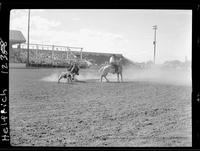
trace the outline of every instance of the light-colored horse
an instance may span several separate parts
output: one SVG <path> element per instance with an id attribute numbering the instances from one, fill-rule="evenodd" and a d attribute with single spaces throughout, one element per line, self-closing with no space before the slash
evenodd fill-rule
<path id="1" fill-rule="evenodd" d="M 108 64 L 104 66 L 102 66 L 99 70 L 99 71 L 101 74 L 101 79 L 100 79 L 102 83 L 103 77 L 105 78 L 108 83 L 109 81 L 106 76 L 107 76 L 108 73 L 116 74 L 115 73 L 117 74 L 118 83 L 119 81 L 119 74 L 121 77 L 121 83 L 123 81 L 122 74 L 122 61 L 120 61 L 117 63 L 118 67 L 118 71 L 116 73 L 114 68 L 111 64 Z"/>

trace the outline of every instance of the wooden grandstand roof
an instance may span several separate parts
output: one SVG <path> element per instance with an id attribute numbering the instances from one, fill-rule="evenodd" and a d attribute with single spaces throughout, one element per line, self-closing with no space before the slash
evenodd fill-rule
<path id="1" fill-rule="evenodd" d="M 15 30 L 10 30 L 9 36 L 9 40 L 11 44 L 18 44 L 26 42 L 26 40 L 24 36 L 21 31 Z"/>

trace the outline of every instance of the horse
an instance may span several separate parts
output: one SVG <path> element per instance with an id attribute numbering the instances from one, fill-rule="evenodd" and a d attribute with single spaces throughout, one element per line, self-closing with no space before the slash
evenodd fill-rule
<path id="1" fill-rule="evenodd" d="M 122 74 L 122 60 L 120 60 L 117 64 L 118 68 L 116 72 L 115 72 L 115 68 L 110 64 L 108 64 L 104 66 L 102 66 L 99 70 L 99 71 L 101 74 L 100 82 L 101 81 L 102 83 L 103 77 L 105 78 L 108 83 L 109 81 L 106 76 L 107 76 L 108 73 L 116 74 L 115 73 L 117 74 L 118 83 L 119 81 L 119 74 L 121 77 L 121 83 L 123 81 Z"/>
<path id="2" fill-rule="evenodd" d="M 58 80 L 58 84 L 62 78 L 67 78 L 68 82 L 68 83 L 73 81 L 75 77 L 75 75 L 79 75 L 79 68 L 76 64 L 71 72 L 69 69 L 65 72 L 63 72 L 59 75 Z"/>

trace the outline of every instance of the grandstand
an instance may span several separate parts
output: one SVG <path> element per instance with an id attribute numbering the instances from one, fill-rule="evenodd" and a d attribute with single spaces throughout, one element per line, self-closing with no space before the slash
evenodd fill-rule
<path id="1" fill-rule="evenodd" d="M 41 66 L 64 67 L 68 66 L 70 62 L 75 60 L 79 62 L 81 67 L 86 67 L 90 65 L 88 64 L 99 65 L 103 64 L 109 60 L 109 57 L 113 54 L 109 53 L 105 53 L 89 52 L 83 52 L 81 48 L 80 47 L 78 51 L 72 51 L 74 47 L 55 46 L 51 45 L 30 44 L 29 53 L 29 58 L 30 66 Z M 27 48 L 26 44 L 19 44 L 21 45 L 16 45 L 10 48 L 9 59 L 10 63 L 26 63 L 27 59 Z M 123 55 L 121 54 L 114 54 L 118 57 L 123 57 Z M 78 48 L 74 48 L 77 49 L 78 49 Z"/>
<path id="2" fill-rule="evenodd" d="M 78 61 L 81 67 L 87 67 L 90 65 L 99 65 L 104 64 L 108 62 L 109 58 L 112 54 L 111 53 L 107 53 L 89 52 L 83 51 L 83 48 L 78 47 L 58 46 L 53 45 L 33 44 L 29 44 L 29 62 L 30 66 L 36 66 L 57 67 L 65 67 L 69 65 L 70 61 L 74 61 L 74 60 Z M 10 30 L 9 58 L 9 62 L 12 63 L 27 63 L 27 46 L 26 41 L 23 35 L 20 31 Z M 118 57 L 123 57 L 123 55 L 121 54 L 114 54 Z"/>

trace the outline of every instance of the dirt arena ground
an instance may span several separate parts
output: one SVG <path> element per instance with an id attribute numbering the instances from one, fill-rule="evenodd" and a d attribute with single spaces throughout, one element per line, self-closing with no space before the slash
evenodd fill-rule
<path id="1" fill-rule="evenodd" d="M 192 146 L 191 103 L 191 85 L 172 82 L 163 82 L 152 80 L 138 79 L 143 76 L 139 74 L 136 78 L 129 81 L 124 72 L 125 79 L 123 83 L 116 83 L 116 77 L 110 77 L 111 82 L 107 83 L 106 82 L 100 83 L 97 76 L 92 78 L 96 72 L 91 75 L 89 70 L 81 70 L 77 81 L 72 84 L 67 84 L 63 79 L 59 85 L 56 81 L 59 72 L 65 69 L 13 69 L 11 68 L 9 72 L 9 100 L 10 124 L 11 146 L 88 146 L 107 146 L 116 147 L 120 146 L 143 147 L 169 147 Z"/>

